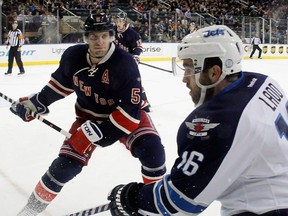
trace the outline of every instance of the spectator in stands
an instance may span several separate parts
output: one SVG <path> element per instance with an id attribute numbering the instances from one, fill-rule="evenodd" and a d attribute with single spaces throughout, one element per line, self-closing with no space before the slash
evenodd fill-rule
<path id="1" fill-rule="evenodd" d="M 184 14 L 185 20 L 186 18 L 189 22 L 190 21 L 192 17 L 191 12 L 191 10 L 189 6 L 188 5 Z"/>
<path id="2" fill-rule="evenodd" d="M 54 26 L 56 24 L 57 20 L 55 16 L 50 12 L 48 12 L 47 17 L 47 21 L 49 25 L 53 24 Z"/>
<path id="3" fill-rule="evenodd" d="M 33 17 L 32 21 L 33 25 L 32 24 L 33 31 L 38 31 L 41 26 L 42 20 L 42 16 L 40 15 L 38 9 Z"/>
<path id="4" fill-rule="evenodd" d="M 30 44 L 30 40 L 29 37 L 25 37 L 24 40 L 24 44 Z"/>
<path id="5" fill-rule="evenodd" d="M 174 37 L 172 36 L 175 35 L 175 30 L 176 26 L 172 19 L 169 20 L 168 30 L 168 34 L 170 38 Z"/>
<path id="6" fill-rule="evenodd" d="M 144 11 L 144 9 L 141 2 L 138 2 L 136 7 L 135 8 L 136 10 L 140 12 Z"/>
<path id="7" fill-rule="evenodd" d="M 30 10 L 32 14 L 35 14 L 36 7 L 35 6 L 32 2 L 29 4 L 29 12 Z"/>
<path id="8" fill-rule="evenodd" d="M 25 11 L 26 10 L 22 9 L 21 10 L 17 17 L 18 27 L 19 29 L 23 29 L 23 24 L 25 27 L 24 23 L 25 15 Z"/>
<path id="9" fill-rule="evenodd" d="M 8 29 L 11 29 L 12 27 L 12 23 L 13 25 L 14 21 L 17 21 L 17 12 L 13 11 L 15 12 L 13 12 L 7 16 Z"/>
<path id="10" fill-rule="evenodd" d="M 189 28 L 190 32 L 188 33 L 192 33 L 198 29 L 195 23 L 193 22 L 191 23 L 190 24 Z"/>
<path id="11" fill-rule="evenodd" d="M 172 0 L 172 2 L 170 4 L 170 10 L 174 12 L 176 9 L 177 8 L 179 8 L 179 6 L 177 2 L 177 0 Z"/>
<path id="12" fill-rule="evenodd" d="M 143 42 L 148 42 L 149 40 L 149 24 L 147 20 L 146 22 L 145 20 L 144 25 L 142 24 L 140 29 L 139 32 L 139 33 L 141 37 Z"/>
<path id="13" fill-rule="evenodd" d="M 156 40 L 159 34 L 161 34 L 159 27 L 157 23 L 156 23 L 152 26 L 151 31 L 151 42 L 157 41 Z"/>
<path id="14" fill-rule="evenodd" d="M 28 11 L 28 14 L 24 17 L 25 19 L 25 31 L 33 31 L 33 16 L 31 11 Z"/>

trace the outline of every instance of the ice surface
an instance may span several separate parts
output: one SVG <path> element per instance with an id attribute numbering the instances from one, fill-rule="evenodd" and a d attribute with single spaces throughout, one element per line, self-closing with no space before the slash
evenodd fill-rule
<path id="1" fill-rule="evenodd" d="M 29 123 L 24 122 L 10 112 L 8 103 L 1 99 L 0 101 L 0 215 L 7 216 L 15 216 L 25 204 L 34 187 L 56 156 L 62 143 L 64 136 L 41 122 L 36 120 Z M 88 167 L 84 168 L 81 174 L 65 185 L 61 192 L 42 215 L 49 216 L 60 216 L 107 203 L 106 197 L 109 191 L 117 184 L 135 181 L 141 181 L 140 166 L 139 161 L 131 156 L 129 152 L 118 142 L 108 148 L 97 148 L 91 159 Z M 167 153 L 167 168 L 171 168 L 176 157 L 176 135 L 178 127 L 182 121 L 194 108 L 188 93 L 189 91 L 182 82 L 182 78 L 159 70 L 140 65 L 143 83 L 152 108 L 151 116 L 160 134 Z M 18 76 L 18 68 L 14 66 L 13 75 L 4 77 L 7 68 L 1 68 L 0 81 L 0 91 L 14 99 L 39 91 L 48 82 L 51 72 L 55 71 L 56 65 L 50 66 L 35 66 L 25 67 L 26 75 Z M 288 78 L 288 60 L 245 60 L 242 69 L 269 74 L 281 83 L 287 94 L 288 90 L 287 82 Z M 74 112 L 75 95 L 71 95 L 63 100 L 50 105 L 50 114 L 45 118 L 64 129 L 68 130 L 75 117 Z M 220 216 L 220 206 L 218 202 L 214 202 L 211 206 L 204 211 L 200 216 Z M 146 62 L 150 64 L 171 70 L 171 62 Z M 99 215 L 110 215 L 108 211 Z"/>

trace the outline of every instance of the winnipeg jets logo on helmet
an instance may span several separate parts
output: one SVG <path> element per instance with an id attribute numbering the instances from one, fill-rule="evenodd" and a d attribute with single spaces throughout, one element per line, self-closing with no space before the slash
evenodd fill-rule
<path id="1" fill-rule="evenodd" d="M 87 75 L 91 77 L 95 76 L 95 74 L 98 69 L 97 67 L 96 69 L 96 65 L 93 65 L 88 71 L 89 74 Z"/>
<path id="2" fill-rule="evenodd" d="M 208 37 L 213 36 L 225 35 L 224 31 L 226 30 L 222 28 L 218 28 L 215 30 L 208 30 L 203 32 L 203 36 L 204 38 Z"/>

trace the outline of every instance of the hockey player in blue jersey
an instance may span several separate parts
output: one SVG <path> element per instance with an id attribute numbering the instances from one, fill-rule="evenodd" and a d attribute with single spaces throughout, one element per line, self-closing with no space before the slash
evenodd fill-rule
<path id="1" fill-rule="evenodd" d="M 52 74 L 49 82 L 40 92 L 29 97 L 20 98 L 18 102 L 11 107 L 11 111 L 26 121 L 34 119 L 29 114 L 30 110 L 42 114 L 49 114 L 48 106 L 54 102 L 64 98 L 74 92 L 77 96 L 76 105 L 75 103 L 76 120 L 70 128 L 71 138 L 65 140 L 60 150 L 59 156 L 54 160 L 47 171 L 42 177 L 29 198 L 28 202 L 17 216 L 34 216 L 43 211 L 60 192 L 64 185 L 82 171 L 83 166 L 87 165 L 92 154 L 96 147 L 106 147 L 120 140 L 131 153 L 135 157 L 139 159 L 144 183 L 149 183 L 161 179 L 166 170 L 165 161 L 165 152 L 158 133 L 147 113 L 141 109 L 142 91 L 141 78 L 137 64 L 130 54 L 114 45 L 114 33 L 113 26 L 108 16 L 102 13 L 91 14 L 84 24 L 86 44 L 80 44 L 68 48 L 62 55 L 58 69 Z"/>
<path id="2" fill-rule="evenodd" d="M 127 19 L 127 13 L 126 13 L 122 11 L 118 13 L 117 13 L 115 17 L 115 24 L 116 24 L 115 28 L 116 35 L 115 33 L 115 38 L 114 43 L 121 48 L 133 55 L 133 56 L 137 62 L 140 62 L 140 55 L 143 51 L 142 46 L 142 41 L 140 36 L 133 28 L 129 26 Z"/>
<path id="3" fill-rule="evenodd" d="M 178 47 L 178 56 L 183 62 L 184 73 L 183 81 L 189 90 L 192 100 L 196 106 L 179 127 L 177 138 L 178 156 L 170 172 L 159 181 L 146 185 L 134 182 L 126 185 L 117 185 L 107 197 L 111 202 L 111 212 L 112 216 L 137 215 L 165 215 L 169 216 L 192 215 L 199 215 L 215 200 L 221 201 L 221 216 L 288 216 L 288 101 L 284 91 L 275 80 L 263 74 L 243 71 L 241 65 L 243 49 L 241 39 L 228 27 L 221 25 L 214 25 L 196 31 L 186 36 Z"/>
<path id="4" fill-rule="evenodd" d="M 129 26 L 127 15 L 128 14 L 123 11 L 120 12 L 115 15 L 115 38 L 114 42 L 117 46 L 130 53 L 133 57 L 138 64 L 140 61 L 140 56 L 143 51 L 142 46 L 142 41 L 140 36 L 133 28 Z M 144 88 L 142 88 L 143 94 L 142 107 L 145 111 L 150 112 L 150 107 L 151 107 L 148 101 Z"/>

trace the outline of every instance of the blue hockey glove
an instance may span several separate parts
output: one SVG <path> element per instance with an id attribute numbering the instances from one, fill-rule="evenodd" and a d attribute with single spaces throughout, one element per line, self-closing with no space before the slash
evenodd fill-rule
<path id="1" fill-rule="evenodd" d="M 139 183 L 133 182 L 126 185 L 119 185 L 112 189 L 112 190 L 108 196 L 108 200 L 110 200 L 110 211 L 112 216 L 136 216 L 141 214 L 137 214 L 139 208 L 138 205 L 138 196 L 139 190 L 143 187 L 144 183 Z"/>
<path id="2" fill-rule="evenodd" d="M 91 145 L 98 145 L 95 143 L 103 138 L 103 136 L 101 131 L 96 124 L 89 120 L 88 120 L 82 124 L 77 130 L 76 132 L 72 134 L 72 135 L 67 141 L 73 148 L 75 151 L 81 155 L 82 155 L 88 150 Z"/>
<path id="3" fill-rule="evenodd" d="M 18 115 L 23 121 L 28 122 L 34 119 L 34 117 L 30 115 L 31 110 L 32 111 L 41 115 L 47 114 L 49 113 L 49 109 L 39 101 L 38 96 L 38 94 L 34 94 L 32 95 L 27 97 L 23 97 L 18 100 L 17 102 L 12 104 L 10 108 L 10 111 L 16 115 Z"/>

